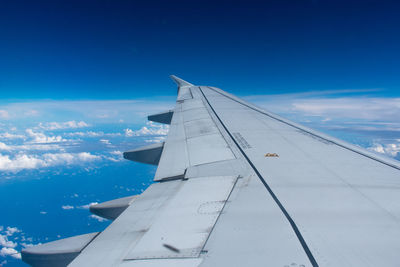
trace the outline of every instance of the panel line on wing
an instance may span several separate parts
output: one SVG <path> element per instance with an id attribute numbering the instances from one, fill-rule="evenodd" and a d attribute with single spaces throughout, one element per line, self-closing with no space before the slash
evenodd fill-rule
<path id="1" fill-rule="evenodd" d="M 226 160 L 236 159 L 236 157 L 220 130 L 216 125 L 216 119 L 211 117 L 212 112 L 208 110 L 202 96 L 198 91 L 198 87 L 185 88 L 193 94 L 194 98 L 185 100 L 181 102 L 177 102 L 172 118 L 169 130 L 155 176 L 154 181 L 158 181 L 171 178 L 181 177 L 187 168 L 196 165 Z"/>
<path id="2" fill-rule="evenodd" d="M 235 144 L 254 171 L 268 191 L 272 197 L 287 219 L 296 235 L 303 248 L 313 267 L 317 267 L 319 266 L 314 257 L 306 242 L 297 226 L 283 205 L 260 173 L 234 138 L 209 102 L 200 86 L 199 89 L 208 105 L 215 115 L 223 127 Z"/>

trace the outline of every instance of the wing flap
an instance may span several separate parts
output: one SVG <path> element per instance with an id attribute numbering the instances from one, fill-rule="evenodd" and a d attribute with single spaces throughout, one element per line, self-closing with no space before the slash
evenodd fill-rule
<path id="1" fill-rule="evenodd" d="M 150 228 L 125 258 L 128 260 L 172 258 L 185 258 L 198 257 L 235 183 L 237 178 L 236 176 L 222 176 L 218 177 L 201 177 L 197 179 L 191 179 L 184 181 L 180 189 L 164 208 Z"/>
<path id="2" fill-rule="evenodd" d="M 149 229 L 156 219 L 158 215 L 169 201 L 179 190 L 182 185 L 182 181 L 178 180 L 162 183 L 154 183 L 135 199 L 134 204 L 130 205 L 120 216 L 113 221 L 113 223 L 97 236 L 84 250 L 69 266 L 71 267 L 92 266 L 117 266 L 122 263 L 126 255 L 135 245 Z"/>
<path id="3" fill-rule="evenodd" d="M 179 180 L 153 184 L 142 194 L 106 229 L 101 233 L 85 248 L 85 252 L 73 261 L 70 266 L 113 266 L 123 264 L 129 265 L 132 260 L 145 264 L 143 260 L 156 259 L 166 259 L 173 258 L 178 259 L 197 258 L 210 234 L 237 180 L 237 176 L 212 176 L 208 177 L 199 177 L 195 179 Z M 192 262 L 199 263 L 198 259 Z"/>

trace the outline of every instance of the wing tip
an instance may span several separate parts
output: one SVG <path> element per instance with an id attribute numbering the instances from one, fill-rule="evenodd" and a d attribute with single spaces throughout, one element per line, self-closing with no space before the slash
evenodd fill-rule
<path id="1" fill-rule="evenodd" d="M 179 87 L 188 86 L 192 86 L 194 85 L 174 75 L 170 75 L 170 77 L 178 86 Z"/>

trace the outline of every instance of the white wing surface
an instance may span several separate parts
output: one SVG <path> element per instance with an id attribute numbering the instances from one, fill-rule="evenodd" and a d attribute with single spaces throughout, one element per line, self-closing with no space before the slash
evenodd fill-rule
<path id="1" fill-rule="evenodd" d="M 125 158 L 141 162 L 158 165 L 153 184 L 140 195 L 101 203 L 90 209 L 96 214 L 115 221 L 102 232 L 70 238 L 27 249 L 22 253 L 23 260 L 35 266 L 144 266 L 291 266 L 400 266 L 400 166 L 397 161 L 378 156 L 358 147 L 299 125 L 250 104 L 214 87 L 195 86 L 172 75 L 179 87 L 175 110 L 150 116 L 150 120 L 171 124 L 165 143 L 125 152 Z"/>

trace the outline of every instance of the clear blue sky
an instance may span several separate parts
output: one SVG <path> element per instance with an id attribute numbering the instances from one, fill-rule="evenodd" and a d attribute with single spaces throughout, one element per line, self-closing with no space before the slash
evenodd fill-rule
<path id="1" fill-rule="evenodd" d="M 382 88 L 384 96 L 398 95 L 400 63 L 400 4 L 395 1 L 284 1 L 181 1 L 35 1 L 3 0 L 0 9 L 0 90 L 2 99 L 44 99 L 122 99 L 174 94 L 168 79 L 168 74 L 175 74 L 194 83 L 214 85 L 238 95 L 293 92 L 315 90 L 360 89 Z"/>

